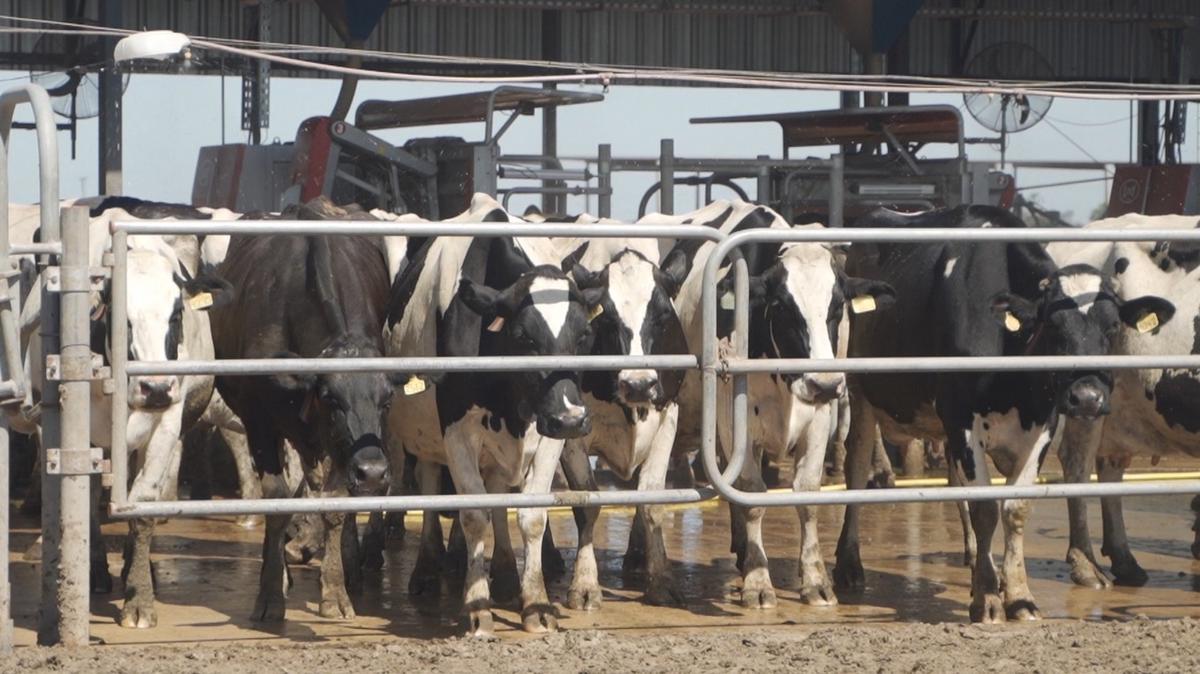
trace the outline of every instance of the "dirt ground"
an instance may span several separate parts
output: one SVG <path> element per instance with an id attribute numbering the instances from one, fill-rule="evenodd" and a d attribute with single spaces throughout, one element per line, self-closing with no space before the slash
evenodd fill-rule
<path id="1" fill-rule="evenodd" d="M 779 594 L 779 608 L 752 611 L 739 606 L 740 581 L 728 549 L 728 514 L 724 504 L 710 503 L 669 509 L 665 529 L 667 547 L 685 606 L 652 608 L 641 601 L 642 578 L 621 571 L 632 509 L 607 509 L 596 528 L 596 547 L 605 604 L 598 612 L 573 611 L 563 607 L 570 575 L 547 584 L 551 599 L 559 608 L 559 633 L 548 636 L 525 635 L 515 606 L 497 606 L 495 642 L 459 639 L 460 588 L 447 581 L 438 597 L 409 597 L 406 584 L 415 558 L 417 521 L 409 519 L 409 535 L 389 548 L 384 569 L 366 574 L 364 592 L 354 598 L 358 618 L 346 622 L 317 616 L 319 566 L 295 566 L 285 625 L 267 626 L 248 620 L 257 587 L 262 529 L 242 530 L 230 520 L 178 520 L 159 528 L 154 557 L 158 584 L 158 627 L 142 631 L 117 626 L 122 589 L 93 599 L 91 632 L 97 646 L 76 651 L 34 648 L 38 599 L 37 566 L 19 555 L 37 534 L 32 520 L 14 522 L 12 578 L 17 650 L 0 664 L 0 671 L 220 671 L 224 672 L 491 671 L 780 671 L 812 666 L 835 670 L 896 671 L 1200 671 L 1200 562 L 1190 556 L 1192 518 L 1187 497 L 1127 499 L 1125 508 L 1132 547 L 1151 578 L 1146 587 L 1093 590 L 1072 586 L 1064 560 L 1067 532 L 1065 502 L 1036 502 L 1025 542 L 1030 585 L 1045 619 L 1040 623 L 982 627 L 967 625 L 970 573 L 962 566 L 961 535 L 953 504 L 872 505 L 864 510 L 862 537 L 867 586 L 864 592 L 839 594 L 839 606 L 819 608 L 801 605 L 796 587 L 798 543 L 794 510 L 771 509 L 763 526 L 772 577 Z M 570 573 L 574 558 L 574 525 L 569 512 L 554 512 L 550 523 Z M 842 509 L 826 508 L 819 511 L 821 545 L 827 564 L 833 560 Z M 119 573 L 123 523 L 104 525 L 111 572 Z M 1101 531 L 1098 503 L 1090 507 L 1093 536 Z"/>

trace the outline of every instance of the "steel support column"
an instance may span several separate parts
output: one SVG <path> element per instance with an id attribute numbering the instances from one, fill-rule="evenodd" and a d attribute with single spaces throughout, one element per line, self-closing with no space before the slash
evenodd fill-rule
<path id="1" fill-rule="evenodd" d="M 110 65 L 100 71 L 98 84 L 100 109 L 98 129 L 98 193 L 105 195 L 119 195 L 123 193 L 123 156 L 122 112 L 123 74 Z M 106 27 L 122 27 L 123 0 L 99 0 L 100 24 Z M 103 39 L 105 57 L 110 58 L 117 41 L 116 37 Z"/>

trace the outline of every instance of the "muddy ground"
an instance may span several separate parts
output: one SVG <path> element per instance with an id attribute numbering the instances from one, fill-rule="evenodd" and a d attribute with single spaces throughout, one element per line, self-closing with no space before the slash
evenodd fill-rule
<path id="1" fill-rule="evenodd" d="M 1200 621 L 1185 620 L 1108 622 L 1058 621 L 1034 626 L 908 625 L 741 629 L 727 632 L 630 636 L 592 630 L 564 632 L 541 638 L 484 642 L 459 638 L 431 640 L 394 639 L 384 643 L 180 647 L 132 646 L 78 650 L 56 649 L 23 649 L 2 664 L 6 670 L 29 671 L 96 672 L 288 672 L 464 672 L 750 672 L 843 671 L 880 672 L 1200 672 Z"/>

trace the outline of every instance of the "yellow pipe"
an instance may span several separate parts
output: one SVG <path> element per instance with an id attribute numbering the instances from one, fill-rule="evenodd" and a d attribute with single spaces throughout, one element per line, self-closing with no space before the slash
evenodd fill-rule
<path id="1" fill-rule="evenodd" d="M 1178 471 L 1172 472 L 1127 473 L 1123 481 L 1131 482 L 1189 480 L 1200 479 L 1200 471 Z M 948 478 L 902 478 L 895 481 L 896 488 L 926 488 L 948 486 Z M 667 504 L 663 507 L 670 510 L 698 507 L 711 507 L 718 503 L 718 498 L 714 497 L 706 500 L 693 503 Z M 821 486 L 821 491 L 846 491 L 846 484 L 831 484 Z M 634 506 L 605 506 L 607 512 L 633 512 Z M 417 521 L 424 514 L 419 509 L 406 512 L 406 522 L 410 519 Z M 1038 484 L 1057 483 L 1063 482 L 1062 478 L 1054 478 L 1038 477 Z M 571 510 L 570 506 L 554 506 L 546 509 L 550 512 L 563 512 Z M 997 477 L 991 480 L 992 485 L 1001 486 L 1006 483 L 1005 478 Z M 792 491 L 789 487 L 768 490 L 769 493 L 786 493 Z M 1097 482 L 1099 477 L 1093 473 L 1090 477 L 1090 482 Z M 360 521 L 365 521 L 366 515 L 360 515 Z M 508 516 L 515 517 L 515 508 Z"/>

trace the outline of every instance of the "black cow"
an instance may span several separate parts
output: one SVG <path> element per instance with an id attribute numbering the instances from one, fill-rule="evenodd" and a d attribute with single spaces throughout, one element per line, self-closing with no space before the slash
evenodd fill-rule
<path id="1" fill-rule="evenodd" d="M 345 235 L 317 236 L 233 236 L 220 272 L 239 290 L 236 302 L 212 314 L 214 347 L 218 358 L 375 357 L 381 355 L 381 336 L 389 283 L 382 242 L 371 238 Z M 282 375 L 266 377 L 217 377 L 218 390 L 243 422 L 255 462 L 264 477 L 264 497 L 294 497 L 282 478 L 284 439 L 296 447 L 309 473 L 325 463 L 324 493 L 372 494 L 383 490 L 389 482 L 389 466 L 382 438 L 382 421 L 393 390 L 384 374 Z M 341 546 L 357 542 L 353 520 L 340 514 L 326 516 L 325 555 L 322 566 L 320 615 L 350 619 L 355 613 L 346 592 Z M 291 516 L 267 516 L 259 594 L 252 614 L 255 620 L 281 620 L 284 615 L 284 533 Z"/>
<path id="2" fill-rule="evenodd" d="M 847 262 L 849 274 L 888 281 L 897 291 L 896 310 L 851 316 L 850 354 L 862 357 L 1047 355 L 1103 355 L 1122 321 L 1132 324 L 1153 311 L 1165 322 L 1174 310 L 1167 301 L 1154 297 L 1120 303 L 1110 294 L 1094 292 L 1108 281 L 1096 269 L 1081 265 L 1058 269 L 1040 244 L 929 243 L 853 245 Z M 864 488 L 876 422 L 887 440 L 902 443 L 914 438 L 945 439 L 954 480 L 983 485 L 990 483 L 986 457 L 990 455 L 1010 484 L 1033 485 L 1062 413 L 1077 418 L 1096 418 L 1107 413 L 1112 381 L 1109 372 L 1073 372 L 929 373 L 864 374 L 851 377 L 852 410 L 846 474 L 849 488 Z M 1000 506 L 995 502 L 974 502 L 969 510 L 976 541 L 970 615 L 973 622 L 1039 618 L 1027 581 L 1023 556 L 1023 533 L 1028 512 L 1027 500 L 1006 500 L 1003 505 L 1005 533 L 1004 601 L 990 549 Z M 858 227 L 1023 227 L 1023 223 L 1007 211 L 987 206 L 967 206 L 908 216 L 880 209 L 854 223 Z M 838 548 L 835 581 L 844 588 L 861 586 L 863 579 L 857 536 L 859 506 L 849 506 Z"/>
<path id="3" fill-rule="evenodd" d="M 394 286 L 386 330 L 387 352 L 391 356 L 570 355 L 589 352 L 593 342 L 588 317 L 602 297 L 604 288 L 582 290 L 546 256 L 550 247 L 535 240 L 513 237 L 471 239 L 442 237 L 429 240 L 416 252 Z M 527 493 L 548 493 L 566 439 L 587 435 L 592 421 L 580 395 L 577 373 L 564 370 L 522 373 L 458 373 L 409 379 L 389 416 L 389 445 L 418 457 L 418 481 L 424 494 L 437 492 L 437 464 L 447 464 L 459 493 L 505 492 L 514 486 Z M 555 629 L 556 618 L 545 591 L 540 554 L 547 516 L 543 509 L 521 509 L 518 518 L 524 542 L 525 567 L 521 582 L 524 628 L 530 632 Z M 492 622 L 483 537 L 490 516 L 487 511 L 464 509 L 459 514 L 467 543 L 468 565 L 463 597 L 468 632 L 474 635 L 490 634 Z M 476 194 L 471 210 L 456 219 L 466 222 L 512 220 L 491 198 Z M 491 514 L 497 539 L 495 565 L 515 568 L 515 560 L 500 557 L 510 546 L 502 508 Z M 414 580 L 440 564 L 432 544 L 422 546 Z M 428 542 L 437 517 L 426 515 L 423 539 Z"/>

